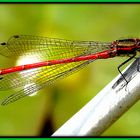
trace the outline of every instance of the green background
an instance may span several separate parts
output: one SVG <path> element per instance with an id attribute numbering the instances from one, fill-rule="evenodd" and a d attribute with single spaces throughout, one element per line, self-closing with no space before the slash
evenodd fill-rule
<path id="1" fill-rule="evenodd" d="M 140 21 L 139 15 L 140 15 L 140 4 L 66 4 L 49 4 L 0 4 L 0 42 L 6 41 L 13 35 L 18 34 L 31 35 L 35 35 L 68 39 L 73 40 L 82 40 L 105 41 L 111 41 L 122 38 L 135 37 L 139 37 L 140 33 L 139 29 Z M 54 132 L 64 123 L 89 101 L 118 74 L 117 66 L 126 59 L 125 57 L 123 58 L 118 58 L 96 61 L 77 73 L 69 77 L 39 91 L 37 96 L 24 98 L 24 99 L 4 107 L 0 106 L 0 136 L 42 136 L 40 135 L 48 136 Z M 140 135 L 140 103 L 138 102 L 115 123 L 106 131 L 101 136 L 122 136 L 127 135 L 136 136 Z M 1 55 L 0 58 L 0 69 L 6 64 L 7 66 L 15 63 L 5 60 Z M 9 91 L 0 91 L 0 98 L 1 98 L 10 93 Z M 44 133 L 42 132 L 45 125 L 46 127 Z"/>

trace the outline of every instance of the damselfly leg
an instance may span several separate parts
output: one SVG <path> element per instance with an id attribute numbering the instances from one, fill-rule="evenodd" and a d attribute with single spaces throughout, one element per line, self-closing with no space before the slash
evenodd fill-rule
<path id="1" fill-rule="evenodd" d="M 134 54 L 122 63 L 117 67 L 119 72 L 123 78 L 126 82 L 127 85 L 128 83 L 128 82 L 124 75 L 122 73 L 120 69 L 122 67 L 132 59 L 136 56 L 136 53 L 134 53 Z M 138 63 L 140 63 L 139 61 Z"/>

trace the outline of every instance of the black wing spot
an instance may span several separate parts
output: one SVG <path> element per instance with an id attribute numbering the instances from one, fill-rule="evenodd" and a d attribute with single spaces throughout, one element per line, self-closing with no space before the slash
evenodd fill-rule
<path id="1" fill-rule="evenodd" d="M 4 79 L 2 78 L 4 77 L 0 77 L 0 80 Z"/>
<path id="2" fill-rule="evenodd" d="M 2 45 L 6 45 L 6 42 L 1 42 L 3 43 L 0 43 Z"/>
<path id="3" fill-rule="evenodd" d="M 19 35 L 14 35 L 14 38 L 19 38 Z"/>

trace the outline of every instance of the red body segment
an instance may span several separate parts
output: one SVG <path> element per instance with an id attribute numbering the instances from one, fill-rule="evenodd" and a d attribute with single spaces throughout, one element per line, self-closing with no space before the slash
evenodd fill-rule
<path id="1" fill-rule="evenodd" d="M 53 65 L 67 63 L 82 61 L 86 60 L 99 59 L 104 59 L 114 57 L 116 55 L 116 51 L 112 51 L 108 50 L 107 51 L 99 52 L 101 53 L 94 54 L 83 56 L 76 57 L 72 58 L 69 58 L 57 60 L 52 60 L 46 61 L 35 63 L 23 65 L 13 67 L 0 70 L 0 75 L 8 74 L 11 73 L 20 71 L 27 70 L 40 67 Z"/>

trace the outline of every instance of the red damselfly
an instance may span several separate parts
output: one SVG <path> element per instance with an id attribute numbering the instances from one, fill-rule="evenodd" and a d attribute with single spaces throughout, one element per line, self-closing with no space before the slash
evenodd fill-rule
<path id="1" fill-rule="evenodd" d="M 104 59 L 111 58 L 117 56 L 122 56 L 126 55 L 130 57 L 118 67 L 119 72 L 122 74 L 123 78 L 127 81 L 121 72 L 120 67 L 136 56 L 136 52 L 140 50 L 140 39 L 137 38 L 123 39 L 110 42 L 106 42 L 84 41 L 75 41 L 44 37 L 25 35 L 16 35 L 12 37 L 6 42 L 0 43 L 0 54 L 11 59 L 17 59 L 21 56 L 25 57 L 30 56 L 30 59 L 33 59 L 33 62 L 28 64 L 29 63 L 8 68 L 2 69 L 0 71 L 0 90 L 8 90 L 21 87 L 22 89 L 4 99 L 1 104 L 6 105 L 19 99 L 32 94 L 37 91 L 59 79 L 67 76 L 79 70 L 88 64 L 98 59 Z"/>

